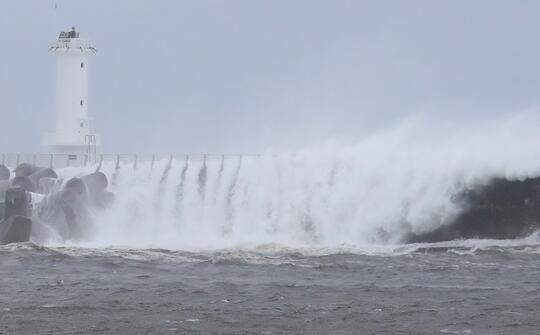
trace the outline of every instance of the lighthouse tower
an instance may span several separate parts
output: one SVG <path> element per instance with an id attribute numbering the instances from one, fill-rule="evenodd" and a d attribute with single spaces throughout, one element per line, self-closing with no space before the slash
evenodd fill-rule
<path id="1" fill-rule="evenodd" d="M 98 136 L 92 132 L 88 110 L 88 63 L 90 56 L 97 51 L 89 41 L 79 38 L 79 33 L 73 27 L 71 31 L 61 32 L 57 40 L 49 50 L 56 55 L 56 123 L 55 132 L 45 136 L 44 143 L 53 153 L 72 154 L 95 154 L 99 141 Z"/>

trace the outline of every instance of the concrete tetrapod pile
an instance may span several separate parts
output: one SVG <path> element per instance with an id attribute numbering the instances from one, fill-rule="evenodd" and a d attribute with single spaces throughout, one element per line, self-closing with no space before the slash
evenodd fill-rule
<path id="1" fill-rule="evenodd" d="M 5 244 L 32 240 L 43 241 L 51 237 L 63 240 L 72 240 L 82 238 L 92 224 L 92 213 L 97 209 L 104 208 L 110 205 L 114 199 L 113 193 L 107 191 L 108 183 L 107 177 L 99 171 L 86 175 L 65 180 L 60 179 L 55 171 L 49 168 L 38 167 L 27 163 L 23 163 L 16 167 L 13 172 L 4 165 L 0 165 L 0 244 Z"/>

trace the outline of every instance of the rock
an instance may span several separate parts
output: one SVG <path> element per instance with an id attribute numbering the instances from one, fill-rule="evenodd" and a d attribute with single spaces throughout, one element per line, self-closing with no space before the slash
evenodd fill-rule
<path id="1" fill-rule="evenodd" d="M 21 163 L 15 168 L 14 172 L 16 177 L 22 176 L 20 177 L 27 177 L 36 172 L 40 169 L 39 168 L 31 164 L 27 163 Z"/>
<path id="2" fill-rule="evenodd" d="M 86 186 L 82 179 L 78 178 L 71 178 L 65 183 L 63 188 L 66 190 L 69 190 L 75 193 L 76 195 L 81 196 L 85 194 L 86 190 Z"/>
<path id="3" fill-rule="evenodd" d="M 8 168 L 4 165 L 0 164 L 0 180 L 9 180 L 11 176 L 11 172 L 10 172 L 9 168 Z"/>
<path id="4" fill-rule="evenodd" d="M 5 196 L 5 201 L 4 218 L 7 219 L 13 216 L 19 215 L 20 216 L 30 216 L 30 199 L 28 194 L 23 188 L 19 187 L 12 187 L 7 190 Z"/>
<path id="5" fill-rule="evenodd" d="M 87 187 L 90 193 L 97 193 L 106 191 L 106 190 L 108 186 L 108 180 L 106 176 L 101 172 L 94 172 L 94 173 L 81 177 L 81 178 Z"/>
<path id="6" fill-rule="evenodd" d="M 463 210 L 457 217 L 448 224 L 442 226 L 432 231 L 418 234 L 412 233 L 405 240 L 410 243 L 427 242 L 436 242 L 460 239 L 480 238 L 487 239 L 513 239 L 525 236 L 540 228 L 540 178 L 529 178 L 522 181 L 499 178 L 495 178 L 485 185 L 477 188 L 464 191 L 456 197 L 456 202 Z"/>
<path id="7" fill-rule="evenodd" d="M 110 192 L 107 192 L 108 180 L 106 176 L 101 172 L 96 172 L 85 176 L 81 177 L 88 190 L 88 194 L 89 198 L 93 205 L 100 207 L 105 207 L 109 205 L 113 202 L 114 198 L 114 194 Z"/>
<path id="8" fill-rule="evenodd" d="M 11 180 L 10 187 L 20 187 L 29 192 L 34 192 L 36 188 L 36 187 L 30 178 L 25 176 L 17 176 Z"/>
<path id="9" fill-rule="evenodd" d="M 41 194 L 48 194 L 54 191 L 58 184 L 59 180 L 55 178 L 48 178 L 44 177 L 39 179 L 39 182 L 37 186 L 37 192 Z"/>
<path id="10" fill-rule="evenodd" d="M 40 186 L 40 181 L 45 178 L 50 179 L 55 179 L 59 178 L 55 171 L 49 168 L 40 168 L 35 171 L 35 172 L 28 176 L 28 177 L 32 182 L 34 186 L 34 192 L 42 193 L 39 186 Z"/>
<path id="11" fill-rule="evenodd" d="M 54 228 L 63 239 L 73 239 L 82 236 L 84 231 L 88 228 L 90 221 L 90 216 L 88 208 L 88 200 L 86 187 L 81 178 L 71 178 L 63 184 L 61 188 L 54 190 L 43 198 L 36 206 L 36 214 L 38 219 L 49 224 L 53 228 Z"/>
<path id="12" fill-rule="evenodd" d="M 18 215 L 14 215 L 0 223 L 0 244 L 5 244 L 29 241 L 32 228 L 32 220 L 26 217 Z"/>

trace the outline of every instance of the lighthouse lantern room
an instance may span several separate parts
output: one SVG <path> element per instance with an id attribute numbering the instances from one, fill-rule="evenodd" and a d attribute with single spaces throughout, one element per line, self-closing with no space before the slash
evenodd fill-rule
<path id="1" fill-rule="evenodd" d="M 89 57 L 97 51 L 89 41 L 80 38 L 76 29 L 72 27 L 71 31 L 61 32 L 57 40 L 49 50 L 56 55 L 56 121 L 55 132 L 45 136 L 44 143 L 53 153 L 74 154 L 86 154 L 95 153 L 99 140 L 96 134 L 92 132 L 88 110 L 88 79 Z"/>

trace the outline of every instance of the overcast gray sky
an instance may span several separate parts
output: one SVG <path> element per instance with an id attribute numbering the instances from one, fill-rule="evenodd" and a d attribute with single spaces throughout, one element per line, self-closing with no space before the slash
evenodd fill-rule
<path id="1" fill-rule="evenodd" d="M 91 63 L 89 109 L 95 119 L 94 128 L 102 135 L 105 151 L 126 153 L 207 152 L 215 153 L 259 152 L 269 147 L 292 149 L 333 138 L 357 138 L 412 115 L 423 114 L 436 120 L 471 123 L 538 105 L 540 81 L 540 1 L 451 0 L 443 1 L 387 1 L 213 0 L 182 1 L 102 0 L 83 1 L 65 0 L 0 0 L 0 152 L 39 152 L 41 137 L 54 127 L 55 59 L 47 50 L 60 31 L 75 25 L 84 37 L 92 40 L 98 50 Z"/>

